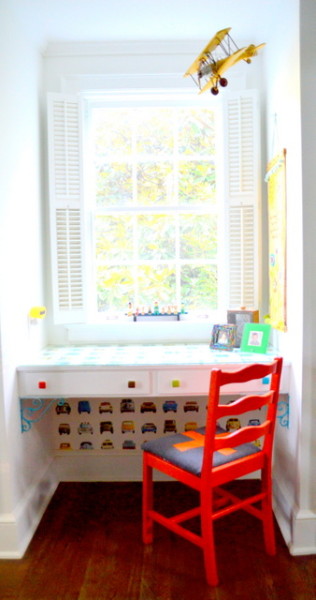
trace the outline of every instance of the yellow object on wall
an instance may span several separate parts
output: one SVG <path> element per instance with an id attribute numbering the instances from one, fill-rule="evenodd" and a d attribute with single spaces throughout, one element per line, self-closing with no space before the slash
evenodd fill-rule
<path id="1" fill-rule="evenodd" d="M 272 159 L 268 165 L 267 170 L 266 180 L 268 184 L 268 209 L 269 231 L 269 297 L 270 310 L 269 318 L 265 321 L 270 323 L 272 327 L 281 331 L 287 331 L 286 300 L 286 150 L 284 149 Z"/>
<path id="2" fill-rule="evenodd" d="M 32 319 L 42 319 L 46 317 L 46 307 L 44 306 L 34 306 L 36 307 L 32 307 L 29 312 L 29 317 Z"/>

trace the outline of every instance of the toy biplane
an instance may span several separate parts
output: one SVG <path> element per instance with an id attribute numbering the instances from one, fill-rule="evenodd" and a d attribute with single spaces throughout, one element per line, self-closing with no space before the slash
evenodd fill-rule
<path id="1" fill-rule="evenodd" d="M 183 76 L 191 76 L 199 88 L 201 93 L 209 89 L 213 95 L 217 95 L 219 91 L 219 86 L 226 87 L 228 83 L 227 79 L 223 75 L 227 70 L 238 62 L 242 60 L 249 64 L 251 60 L 265 44 L 263 43 L 257 46 L 252 44 L 246 47 L 240 48 L 234 42 L 229 34 L 231 28 L 227 28 L 217 32 L 195 60 Z"/>

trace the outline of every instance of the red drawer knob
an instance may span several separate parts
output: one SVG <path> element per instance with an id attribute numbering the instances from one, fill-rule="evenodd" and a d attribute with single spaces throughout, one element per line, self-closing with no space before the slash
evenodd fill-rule
<path id="1" fill-rule="evenodd" d="M 128 381 L 128 387 L 129 389 L 137 387 L 136 386 L 136 382 L 134 381 Z"/>
<path id="2" fill-rule="evenodd" d="M 46 389 L 47 385 L 46 381 L 39 381 L 38 384 L 38 388 L 41 389 Z"/>

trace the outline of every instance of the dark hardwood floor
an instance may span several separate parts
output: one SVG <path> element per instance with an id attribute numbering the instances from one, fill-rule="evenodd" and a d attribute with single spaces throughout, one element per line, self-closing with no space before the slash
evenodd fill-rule
<path id="1" fill-rule="evenodd" d="M 217 555 L 221 584 L 216 588 L 209 588 L 205 583 L 201 550 L 157 525 L 155 529 L 155 540 L 152 546 L 144 546 L 141 539 L 141 483 L 61 483 L 52 500 L 23 559 L 0 561 L 0 599 L 31 600 L 250 600 L 316 600 L 316 556 L 291 557 L 277 528 L 277 556 L 272 558 L 265 554 L 260 524 L 250 515 L 240 512 L 216 522 Z M 185 507 L 191 505 L 195 494 L 176 483 L 156 483 L 160 502 L 168 512 L 180 503 Z M 247 482 L 247 486 L 255 486 L 256 482 Z"/>

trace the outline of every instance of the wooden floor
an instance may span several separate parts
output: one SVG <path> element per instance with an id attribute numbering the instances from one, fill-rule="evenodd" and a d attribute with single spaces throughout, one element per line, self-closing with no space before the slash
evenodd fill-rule
<path id="1" fill-rule="evenodd" d="M 19 560 L 0 560 L 0 599 L 29 600 L 252 600 L 316 600 L 316 556 L 298 557 L 290 556 L 281 536 L 277 530 L 277 556 L 272 559 L 264 553 L 260 525 L 252 516 L 240 512 L 216 523 L 217 554 L 221 584 L 216 588 L 209 588 L 205 583 L 201 550 L 157 525 L 154 544 L 145 548 L 141 539 L 141 485 L 137 483 L 61 483 L 58 488 L 23 559 Z M 176 483 L 158 483 L 156 487 L 161 502 L 169 514 L 180 502 L 184 508 L 191 505 L 195 492 L 189 492 Z M 248 482 L 247 486 L 254 486 L 256 482 Z"/>

